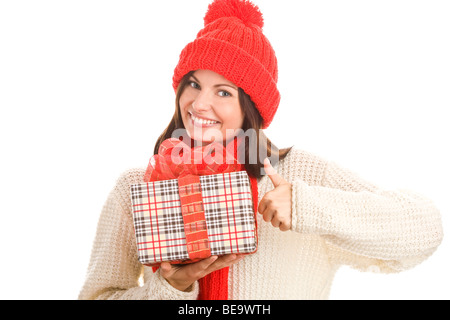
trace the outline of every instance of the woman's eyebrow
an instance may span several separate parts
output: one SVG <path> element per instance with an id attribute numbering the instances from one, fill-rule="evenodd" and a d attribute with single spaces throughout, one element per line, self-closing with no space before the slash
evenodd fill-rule
<path id="1" fill-rule="evenodd" d="M 200 83 L 200 81 L 193 75 L 190 76 L 193 78 L 194 78 L 194 80 L 198 83 Z"/>
<path id="2" fill-rule="evenodd" d="M 239 89 L 235 86 L 231 84 L 217 84 L 215 85 L 214 86 L 214 87 L 227 86 L 236 90 L 237 90 Z M 192 78 L 199 84 L 200 84 L 200 81 L 193 75 L 191 75 Z"/>
<path id="3" fill-rule="evenodd" d="M 225 86 L 235 89 L 233 90 L 237 90 L 239 89 L 235 86 L 230 84 L 217 84 L 213 86 L 216 87 Z"/>

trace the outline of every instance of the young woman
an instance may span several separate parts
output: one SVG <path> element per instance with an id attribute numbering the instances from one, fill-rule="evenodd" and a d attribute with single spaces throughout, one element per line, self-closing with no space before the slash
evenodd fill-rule
<path id="1" fill-rule="evenodd" d="M 141 265 L 138 260 L 131 210 L 130 185 L 144 182 L 146 169 L 132 169 L 122 174 L 108 198 L 101 214 L 86 281 L 79 296 L 82 299 L 327 299 L 335 272 L 342 265 L 348 265 L 360 270 L 374 270 L 387 273 L 406 270 L 422 262 L 434 252 L 443 239 L 440 214 L 431 201 L 417 194 L 397 191 L 384 191 L 333 163 L 296 148 L 278 150 L 261 131 L 269 126 L 277 110 L 280 98 L 277 88 L 277 61 L 271 45 L 262 32 L 263 20 L 258 8 L 247 0 L 216 0 L 211 4 L 205 17 L 205 27 L 198 34 L 196 39 L 184 48 L 174 73 L 173 84 L 176 94 L 176 107 L 172 120 L 155 145 L 154 154 L 158 153 L 160 144 L 180 129 L 187 133 L 189 144 L 206 146 L 219 140 L 226 146 L 236 138 L 236 132 L 252 132 L 256 134 L 256 144 L 244 144 L 244 166 L 255 185 L 257 202 L 258 248 L 256 253 L 244 256 L 234 254 L 217 257 L 213 256 L 194 263 L 180 266 L 164 262 L 157 270 Z M 263 157 L 250 158 L 255 154 L 266 154 L 273 164 Z"/>

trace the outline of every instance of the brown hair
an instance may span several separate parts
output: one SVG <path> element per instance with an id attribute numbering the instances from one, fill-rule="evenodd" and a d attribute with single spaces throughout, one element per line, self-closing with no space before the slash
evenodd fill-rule
<path id="1" fill-rule="evenodd" d="M 252 129 L 257 132 L 256 136 L 257 154 L 265 154 L 270 159 L 281 160 L 285 158 L 291 149 L 292 147 L 284 149 L 279 149 L 274 145 L 271 142 L 264 133 L 262 129 L 262 118 L 255 106 L 249 95 L 245 93 L 243 89 L 238 88 L 238 96 L 241 109 L 244 114 L 244 120 L 242 128 L 245 133 L 248 129 Z M 154 154 L 157 154 L 161 143 L 165 140 L 172 137 L 172 133 L 177 129 L 183 129 L 184 125 L 181 116 L 179 102 L 181 96 L 189 81 L 190 77 L 195 71 L 191 71 L 182 78 L 177 90 L 175 102 L 175 112 L 169 124 L 157 140 L 154 150 Z M 256 156 L 256 163 L 250 163 L 250 153 L 249 151 L 250 143 L 245 143 L 245 161 L 244 163 L 246 171 L 258 179 L 262 177 L 264 172 L 263 168 L 264 166 L 262 162 L 265 159 L 260 159 Z M 272 165 L 276 164 L 272 161 Z"/>

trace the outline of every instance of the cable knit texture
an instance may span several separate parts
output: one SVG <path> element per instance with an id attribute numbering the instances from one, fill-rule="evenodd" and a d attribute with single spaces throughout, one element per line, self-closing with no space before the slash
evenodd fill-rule
<path id="1" fill-rule="evenodd" d="M 335 273 L 340 265 L 348 265 L 362 271 L 372 271 L 388 273 L 406 270 L 422 262 L 433 253 L 442 241 L 443 233 L 440 214 L 431 201 L 410 191 L 385 191 L 331 162 L 326 161 L 310 153 L 293 148 L 285 159 L 274 165 L 279 174 L 292 184 L 292 227 L 290 231 L 282 232 L 266 222 L 258 215 L 259 250 L 229 268 L 229 299 L 327 299 Z M 138 261 L 132 218 L 129 188 L 131 184 L 143 182 L 145 168 L 128 170 L 119 177 L 102 210 L 94 243 L 85 283 L 79 295 L 79 299 L 196 299 L 198 294 L 198 282 L 194 283 L 189 292 L 182 292 L 174 288 L 157 272 L 153 273 L 151 268 L 143 266 Z M 258 183 L 259 199 L 274 187 L 266 175 Z"/>

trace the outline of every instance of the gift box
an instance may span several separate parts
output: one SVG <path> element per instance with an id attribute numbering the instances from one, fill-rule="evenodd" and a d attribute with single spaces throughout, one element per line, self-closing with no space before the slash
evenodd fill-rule
<path id="1" fill-rule="evenodd" d="M 247 254 L 255 252 L 257 248 L 257 239 L 255 215 L 249 178 L 245 171 L 234 172 L 200 176 L 188 176 L 177 179 L 140 183 L 131 186 L 131 198 L 134 226 L 139 259 L 142 264 L 150 266 L 158 265 L 163 261 L 168 261 L 172 263 L 187 263 L 194 262 L 212 255 L 237 254 Z"/>

